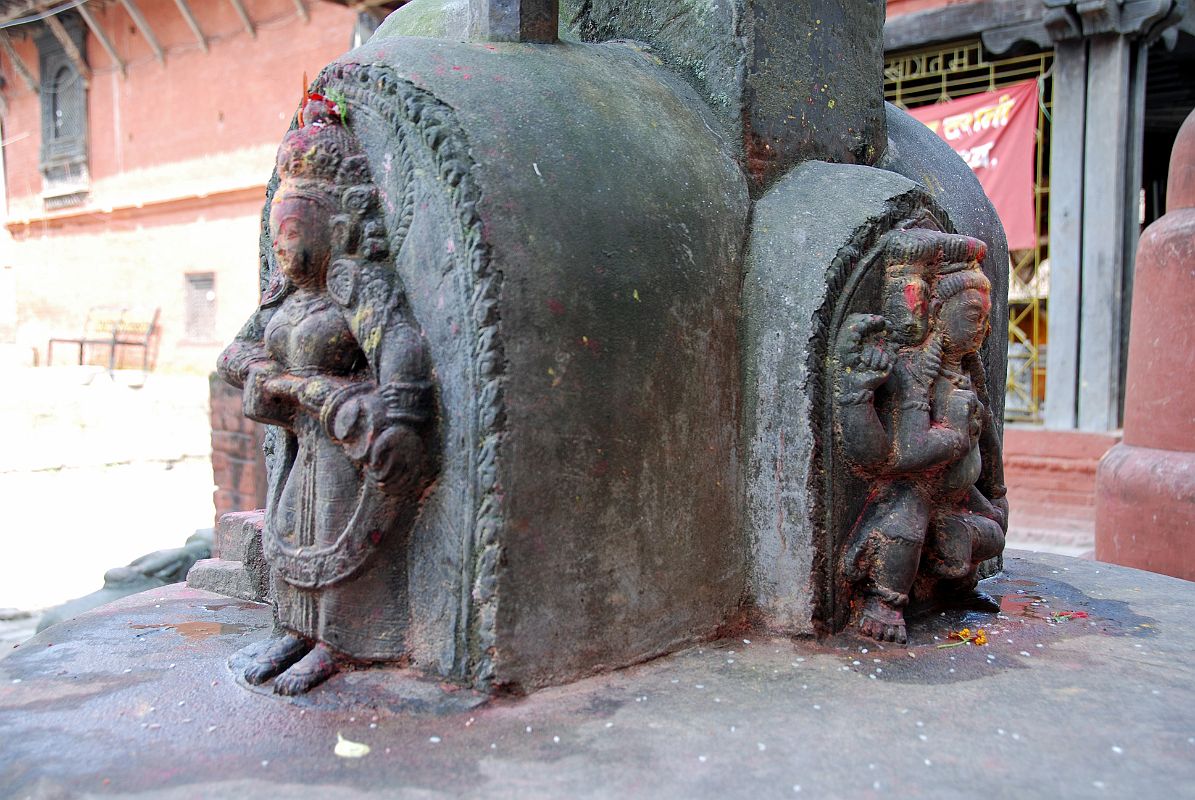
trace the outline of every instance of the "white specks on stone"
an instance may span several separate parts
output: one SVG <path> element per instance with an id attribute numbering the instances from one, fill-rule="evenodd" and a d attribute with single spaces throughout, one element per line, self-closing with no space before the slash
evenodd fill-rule
<path id="1" fill-rule="evenodd" d="M 873 782 L 872 786 L 873 790 L 879 791 L 881 787 L 881 783 L 878 780 Z"/>
<path id="2" fill-rule="evenodd" d="M 806 684 L 802 684 L 801 686 L 802 690 L 806 690 L 808 689 L 808 685 Z"/>
<path id="3" fill-rule="evenodd" d="M 867 654 L 869 652 L 868 648 L 864 648 L 861 648 L 860 652 L 863 654 Z"/>
<path id="4" fill-rule="evenodd" d="M 1034 646 L 1039 649 L 1045 648 L 1044 647 L 1044 645 L 1042 643 L 1038 643 Z"/>
<path id="5" fill-rule="evenodd" d="M 873 680 L 877 680 L 877 678 L 876 674 L 873 673 L 869 675 L 869 678 Z"/>
<path id="6" fill-rule="evenodd" d="M 184 718 L 180 721 L 183 723 L 189 723 L 193 721 L 192 718 Z"/>
<path id="7" fill-rule="evenodd" d="M 1106 785 L 1103 781 L 1096 780 L 1092 782 L 1093 787 L 1100 789 L 1104 789 Z"/>
<path id="8" fill-rule="evenodd" d="M 728 664 L 732 664 L 735 663 L 735 659 L 731 658 L 728 658 L 727 661 Z"/>
<path id="9" fill-rule="evenodd" d="M 553 736 L 553 742 L 558 744 L 560 741 L 560 737 L 558 736 Z"/>
<path id="10" fill-rule="evenodd" d="M 916 727 L 924 727 L 924 722 L 919 720 L 915 722 Z"/>
<path id="11" fill-rule="evenodd" d="M 721 702 L 721 698 L 717 697 L 715 697 L 714 700 L 715 703 L 719 703 Z"/>
<path id="12" fill-rule="evenodd" d="M 1024 657 L 1030 657 L 1031 654 L 1027 651 L 1023 650 L 1021 652 L 1020 650 L 1020 655 Z"/>
<path id="13" fill-rule="evenodd" d="M 270 762 L 268 761 L 270 760 L 261 760 L 261 765 L 263 768 L 268 766 Z"/>
<path id="14" fill-rule="evenodd" d="M 950 673 L 955 673 L 956 670 L 953 668 L 951 668 L 947 671 Z"/>
<path id="15" fill-rule="evenodd" d="M 874 763 L 869 763 L 868 765 L 868 769 L 871 770 L 875 770 L 878 766 Z"/>
<path id="16" fill-rule="evenodd" d="M 873 663 L 882 663 L 880 658 L 873 658 Z"/>
<path id="17" fill-rule="evenodd" d="M 925 734 L 918 734 L 918 739 L 923 742 L 928 740 L 928 736 Z"/>
<path id="18" fill-rule="evenodd" d="M 796 793 L 800 793 L 802 790 L 801 785 L 797 784 L 794 784 L 792 788 L 795 794 Z"/>
<path id="19" fill-rule="evenodd" d="M 170 665 L 169 663 L 168 669 L 174 669 L 176 666 L 176 664 L 172 663 Z"/>
<path id="20" fill-rule="evenodd" d="M 14 684 L 20 684 L 22 681 L 22 679 L 18 678 L 14 679 L 12 679 L 11 683 Z"/>
<path id="21" fill-rule="evenodd" d="M 1123 748 L 1118 746 L 1114 745 L 1111 748 L 1112 752 L 1116 754 L 1123 754 Z"/>
<path id="22" fill-rule="evenodd" d="M 1006 642 L 1009 644 L 1014 644 L 1014 641 L 1011 639 L 1006 639 Z"/>
<path id="23" fill-rule="evenodd" d="M 761 752 L 765 751 L 767 749 L 766 744 L 762 742 L 758 742 L 757 745 L 757 749 Z"/>
<path id="24" fill-rule="evenodd" d="M 926 767 L 931 766 L 932 764 L 930 759 L 926 758 L 923 762 Z"/>
<path id="25" fill-rule="evenodd" d="M 676 678 L 670 680 L 672 684 L 677 684 L 679 683 L 679 679 L 674 679 Z"/>
<path id="26" fill-rule="evenodd" d="M 707 760 L 707 756 L 703 755 L 699 755 L 698 757 L 698 761 L 704 764 Z"/>
<path id="27" fill-rule="evenodd" d="M 160 728 L 161 727 L 160 723 L 153 723 L 146 726 L 151 730 L 156 730 Z"/>
<path id="28" fill-rule="evenodd" d="M 702 684 L 696 684 L 695 687 L 697 689 L 703 689 L 706 687 Z"/>
<path id="29" fill-rule="evenodd" d="M 214 725 L 207 727 L 207 733 L 211 733 L 218 729 L 216 728 L 219 726 Z"/>
<path id="30" fill-rule="evenodd" d="M 495 750 L 496 750 L 496 743 L 491 743 L 490 748 L 490 749 Z M 387 752 L 389 752 L 389 749 L 387 749 Z"/>
<path id="31" fill-rule="evenodd" d="M 182 700 L 178 701 L 177 706 L 181 707 L 186 705 L 186 701 L 185 700 Z"/>
<path id="32" fill-rule="evenodd" d="M 429 742 L 433 744 L 438 744 L 442 741 L 441 737 L 437 736 L 429 736 Z"/>
<path id="33" fill-rule="evenodd" d="M 821 710 L 821 705 L 817 704 L 814 704 L 813 707 L 814 710 Z"/>
<path id="34" fill-rule="evenodd" d="M 1020 734 L 1016 733 L 1012 733 L 1011 735 L 1012 739 L 1019 741 L 1021 738 Z"/>
<path id="35" fill-rule="evenodd" d="M 130 673 L 132 672 L 132 668 L 125 668 L 122 672 L 126 674 Z"/>
<path id="36" fill-rule="evenodd" d="M 613 722 L 606 722 L 605 725 L 606 728 L 611 728 L 615 725 L 614 724 Z"/>
<path id="37" fill-rule="evenodd" d="M 861 662 L 858 660 L 853 660 L 852 663 L 852 665 L 857 666 L 861 665 Z"/>
<path id="38" fill-rule="evenodd" d="M 369 726 L 371 730 L 372 729 L 376 729 L 377 728 L 377 724 L 371 722 Z"/>
<path id="39" fill-rule="evenodd" d="M 525 732 L 527 733 L 531 733 L 533 729 L 532 726 L 529 725 L 525 727 Z"/>
<path id="40" fill-rule="evenodd" d="M 748 645 L 751 644 L 751 641 L 747 639 L 743 639 L 742 641 L 743 643 Z"/>
<path id="41" fill-rule="evenodd" d="M 997 732 L 997 734 L 1001 736 L 1005 735 L 1006 731 L 1002 728 L 998 728 L 996 732 Z"/>
<path id="42" fill-rule="evenodd" d="M 804 662 L 806 659 L 803 657 L 797 657 L 796 660 L 797 663 Z"/>

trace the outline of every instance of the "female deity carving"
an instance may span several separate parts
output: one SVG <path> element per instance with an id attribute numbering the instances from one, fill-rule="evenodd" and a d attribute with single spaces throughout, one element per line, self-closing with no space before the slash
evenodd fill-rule
<path id="1" fill-rule="evenodd" d="M 836 340 L 836 420 L 844 453 L 855 472 L 871 484 L 869 496 L 847 544 L 842 567 L 846 578 L 860 588 L 864 597 L 858 620 L 860 632 L 882 641 L 906 641 L 904 612 L 911 594 L 996 611 L 994 601 L 977 589 L 978 564 L 1002 553 L 1008 517 L 1003 487 L 987 487 L 988 496 L 978 488 L 985 458 L 1000 458 L 978 353 L 989 331 L 990 283 L 979 268 L 986 249 L 977 239 L 922 230 L 894 233 L 884 249 L 883 315 L 851 314 Z"/>
<path id="2" fill-rule="evenodd" d="M 275 267 L 259 308 L 219 360 L 219 373 L 242 390 L 245 415 L 280 428 L 274 449 L 263 538 L 263 550 L 271 568 L 277 630 L 274 636 L 243 651 L 235 662 L 249 684 L 272 679 L 279 694 L 303 693 L 334 673 L 340 660 L 391 660 L 401 657 L 407 621 L 405 543 L 433 468 L 432 403 L 426 348 L 392 264 L 380 199 L 360 147 L 335 103 L 313 94 L 304 104 L 299 127 L 286 134 L 277 158 L 279 184 L 269 209 L 269 234 Z"/>

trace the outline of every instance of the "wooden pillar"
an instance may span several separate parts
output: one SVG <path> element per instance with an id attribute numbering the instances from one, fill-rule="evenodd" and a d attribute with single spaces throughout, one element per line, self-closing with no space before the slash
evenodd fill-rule
<path id="1" fill-rule="evenodd" d="M 1084 140 L 1087 94 L 1087 49 L 1085 40 L 1057 42 L 1055 53 L 1051 145 L 1050 242 L 1049 343 L 1047 353 L 1047 374 L 1045 423 L 1049 428 L 1068 429 L 1076 427 L 1080 326 L 1080 267 L 1082 259 Z"/>
<path id="2" fill-rule="evenodd" d="M 1148 43 L 1179 18 L 1163 8 L 1142 9 L 1062 0 L 1044 0 L 1046 25 L 1055 39 L 1055 75 L 1051 166 L 1049 339 L 1045 423 L 1050 428 L 1107 431 L 1120 427 L 1125 388 L 1126 360 L 1134 255 L 1138 237 L 1146 57 Z"/>

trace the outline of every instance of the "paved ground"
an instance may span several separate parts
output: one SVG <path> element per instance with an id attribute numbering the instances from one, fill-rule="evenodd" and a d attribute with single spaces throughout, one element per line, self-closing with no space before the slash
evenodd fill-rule
<path id="1" fill-rule="evenodd" d="M 4 556 L 0 560 L 0 609 L 37 610 L 99 589 L 105 570 L 157 549 L 180 546 L 195 529 L 211 526 L 213 513 L 207 378 L 151 374 L 141 389 L 126 385 L 142 376 L 121 374 L 113 381 L 102 369 L 64 367 L 2 370 L 0 380 L 9 390 L 0 396 L 0 422 L 6 438 L 0 452 L 0 504 L 5 514 Z M 0 612 L 0 642 L 23 636 L 21 621 L 9 625 Z"/>
<path id="2" fill-rule="evenodd" d="M 473 699 L 397 671 L 341 674 L 300 704 L 238 686 L 225 665 L 229 653 L 268 633 L 268 613 L 261 607 L 175 586 L 138 596 L 48 630 L 0 662 L 0 767 L 11 797 L 232 798 L 527 798 L 531 797 L 820 798 L 1179 798 L 1195 794 L 1195 623 L 1195 584 L 1144 572 L 1055 556 L 1018 553 L 1007 558 L 1008 574 L 989 585 L 1006 609 L 999 617 L 930 616 L 915 623 L 910 646 L 884 647 L 848 637 L 819 644 L 751 633 L 566 686 L 468 709 Z M 989 645 L 940 649 L 949 629 L 987 627 Z M 376 708 L 362 702 L 361 680 L 392 688 Z M 370 749 L 359 759 L 336 754 L 340 736 Z M 1056 622 L 1055 613 L 1082 611 L 1089 617 Z"/>

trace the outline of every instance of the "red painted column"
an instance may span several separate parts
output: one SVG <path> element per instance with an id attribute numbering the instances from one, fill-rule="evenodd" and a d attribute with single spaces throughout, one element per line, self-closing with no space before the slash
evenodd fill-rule
<path id="1" fill-rule="evenodd" d="M 1099 465 L 1096 493 L 1096 559 L 1195 580 L 1195 386 L 1191 385 L 1195 369 L 1195 111 L 1183 124 L 1173 148 L 1168 180 L 1167 213 L 1147 228 L 1138 245 L 1133 300 L 1123 442 L 1110 450 Z"/>

